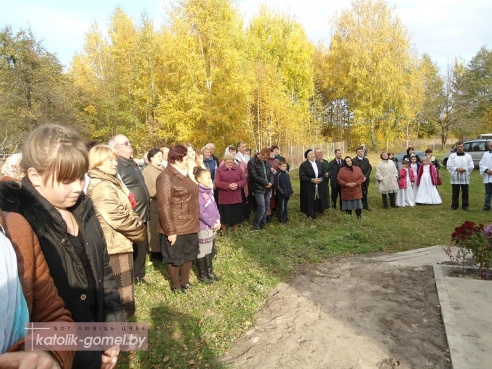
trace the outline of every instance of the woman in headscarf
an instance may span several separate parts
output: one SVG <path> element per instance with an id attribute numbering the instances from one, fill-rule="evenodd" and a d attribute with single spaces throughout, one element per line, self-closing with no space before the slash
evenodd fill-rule
<path id="1" fill-rule="evenodd" d="M 323 201 L 321 201 L 321 196 L 328 196 L 323 191 L 319 191 L 319 184 L 323 182 L 326 177 L 321 163 L 315 160 L 315 154 L 313 150 L 309 149 L 303 154 L 306 159 L 300 166 L 299 170 L 300 186 L 300 204 L 301 212 L 305 213 L 308 218 L 315 219 L 318 213 L 324 213 Z"/>

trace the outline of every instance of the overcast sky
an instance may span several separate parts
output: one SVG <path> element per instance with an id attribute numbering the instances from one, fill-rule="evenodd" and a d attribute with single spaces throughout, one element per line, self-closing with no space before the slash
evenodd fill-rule
<path id="1" fill-rule="evenodd" d="M 11 25 L 14 31 L 30 26 L 37 40 L 41 40 L 48 51 L 56 54 L 64 65 L 69 65 L 74 54 L 83 48 L 84 36 L 89 30 L 92 23 L 96 22 L 104 29 L 107 25 L 115 6 L 120 5 L 126 13 L 138 21 L 144 11 L 159 25 L 165 14 L 165 8 L 172 0 L 9 0 L 0 0 L 0 28 Z M 492 28 L 490 19 L 492 15 L 492 0 L 393 0 L 387 2 L 390 7 L 395 7 L 395 12 L 409 32 L 412 42 L 419 53 L 427 53 L 443 72 L 456 56 L 467 62 L 475 55 L 481 46 L 492 47 Z M 260 4 L 265 4 L 273 10 L 291 14 L 304 27 L 310 39 L 314 42 L 322 41 L 328 45 L 330 37 L 330 21 L 339 11 L 350 8 L 350 0 L 236 0 L 239 10 L 246 22 L 258 11 Z"/>

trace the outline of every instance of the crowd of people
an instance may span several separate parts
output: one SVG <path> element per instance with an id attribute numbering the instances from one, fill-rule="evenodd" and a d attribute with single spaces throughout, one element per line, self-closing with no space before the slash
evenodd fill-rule
<path id="1" fill-rule="evenodd" d="M 90 142 L 85 144 L 73 129 L 56 125 L 46 125 L 35 128 L 23 145 L 21 153 L 13 155 L 3 166 L 0 184 L 0 263 L 8 271 L 2 275 L 2 316 L 11 317 L 2 321 L 0 331 L 3 343 L 0 361 L 7 355 L 17 361 L 36 360 L 50 361 L 50 367 L 77 368 L 113 368 L 120 352 L 116 348 L 105 351 L 79 351 L 74 354 L 55 351 L 27 358 L 22 354 L 23 325 L 30 321 L 125 322 L 135 314 L 135 284 L 145 283 L 147 253 L 153 263 L 165 263 L 172 293 L 185 293 L 191 289 L 190 274 L 195 263 L 199 282 L 208 285 L 220 280 L 213 268 L 217 233 L 235 232 L 240 224 L 249 220 L 254 210 L 251 228 L 258 232 L 276 216 L 281 224 L 289 223 L 289 199 L 294 195 L 287 161 L 281 156 L 278 146 L 263 148 L 252 154 L 244 141 L 227 147 L 221 159 L 215 156 L 215 144 L 209 143 L 197 151 L 191 143 L 151 149 L 145 154 L 145 163 L 133 159 L 133 145 L 128 137 L 118 134 L 105 143 Z M 349 215 L 353 212 L 361 219 L 363 210 L 369 211 L 368 191 L 372 169 L 365 147 L 360 146 L 353 157 L 335 149 L 333 161 L 324 160 L 321 148 L 304 152 L 305 161 L 299 167 L 300 211 L 313 220 L 328 208 L 339 209 Z M 439 164 L 430 149 L 422 159 L 410 147 L 400 165 L 391 153 L 382 152 L 374 175 L 384 208 L 442 203 L 437 187 L 440 183 Z M 458 209 L 460 191 L 462 208 L 467 211 L 470 173 L 474 168 L 471 156 L 463 151 L 463 142 L 458 142 L 456 152 L 449 156 L 447 168 L 451 175 L 452 209 Z M 492 141 L 479 164 L 485 187 L 485 210 L 489 210 L 492 193 Z"/>

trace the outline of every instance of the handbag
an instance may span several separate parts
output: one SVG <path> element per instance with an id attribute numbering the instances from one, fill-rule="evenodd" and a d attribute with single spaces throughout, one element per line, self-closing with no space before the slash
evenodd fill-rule
<path id="1" fill-rule="evenodd" d="M 438 187 L 440 185 L 442 185 L 442 179 L 439 173 L 437 175 L 437 183 Z"/>

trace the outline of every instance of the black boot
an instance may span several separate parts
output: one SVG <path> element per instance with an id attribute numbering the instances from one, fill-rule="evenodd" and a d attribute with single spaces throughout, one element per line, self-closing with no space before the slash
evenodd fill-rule
<path id="1" fill-rule="evenodd" d="M 150 252 L 150 261 L 154 263 L 162 263 L 163 259 L 162 253 L 160 252 Z"/>
<path id="2" fill-rule="evenodd" d="M 221 279 L 214 273 L 213 268 L 213 259 L 210 253 L 205 256 L 206 266 L 206 274 L 209 279 L 213 281 L 218 281 Z"/>
<path id="3" fill-rule="evenodd" d="M 206 284 L 210 284 L 214 282 L 213 281 L 207 277 L 207 269 L 205 256 L 201 258 L 197 258 L 196 261 L 196 265 L 198 272 L 198 278 L 199 282 Z"/>
<path id="4" fill-rule="evenodd" d="M 383 206 L 385 209 L 389 208 L 388 203 L 387 194 L 382 194 Z"/>
<path id="5" fill-rule="evenodd" d="M 355 211 L 357 218 L 357 219 L 361 219 L 362 209 L 356 209 Z"/>
<path id="6" fill-rule="evenodd" d="M 389 194 L 390 202 L 390 206 L 393 208 L 397 208 L 398 206 L 396 204 L 396 195 L 395 193 L 391 193 Z"/>

